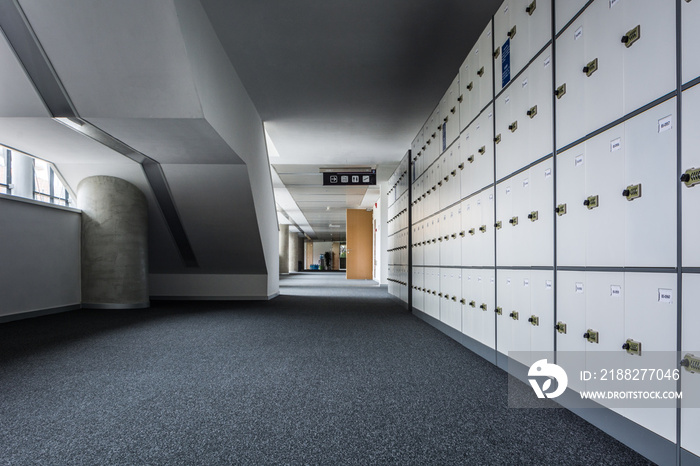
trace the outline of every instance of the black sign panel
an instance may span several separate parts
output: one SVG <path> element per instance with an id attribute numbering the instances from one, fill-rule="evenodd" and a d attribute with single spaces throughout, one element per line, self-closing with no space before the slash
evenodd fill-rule
<path id="1" fill-rule="evenodd" d="M 323 172 L 323 186 L 359 186 L 376 185 L 376 170 L 369 172 Z"/>

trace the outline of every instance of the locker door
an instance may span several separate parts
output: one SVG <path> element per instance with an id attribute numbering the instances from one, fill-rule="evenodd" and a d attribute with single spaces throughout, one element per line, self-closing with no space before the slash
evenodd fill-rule
<path id="1" fill-rule="evenodd" d="M 474 55 L 471 51 L 460 67 L 459 78 L 459 85 L 460 93 L 458 98 L 459 100 L 459 117 L 460 123 L 459 128 L 460 132 L 464 131 L 471 121 L 476 115 L 473 110 L 472 98 L 474 100 L 474 83 L 471 77 L 471 70 L 474 65 Z"/>
<path id="2" fill-rule="evenodd" d="M 700 216 L 696 214 L 700 209 L 700 185 L 689 187 L 685 185 L 681 188 L 682 196 L 683 267 L 700 267 L 700 242 L 696 240 L 700 227 Z M 700 126 L 700 86 L 695 86 L 683 92 L 683 124 L 686 130 L 682 132 L 682 170 L 684 171 L 694 168 L 700 168 L 700 153 L 697 149 L 700 145 L 700 131 L 686 129 Z M 700 5 L 700 1 L 690 3 Z"/>
<path id="3" fill-rule="evenodd" d="M 556 32 L 559 33 L 564 26 L 585 6 L 588 0 L 555 0 L 555 16 Z"/>
<path id="4" fill-rule="evenodd" d="M 457 145 L 455 144 L 448 149 L 443 156 L 442 173 L 442 181 L 441 208 L 445 208 L 452 205 L 459 200 L 459 178 L 457 178 L 458 165 L 457 161 L 459 160 L 459 152 L 457 152 Z"/>
<path id="5" fill-rule="evenodd" d="M 509 180 L 513 190 L 511 195 L 513 202 L 512 213 L 508 221 L 508 224 L 504 223 L 502 231 L 505 230 L 509 232 L 511 244 L 507 247 L 510 249 L 511 256 L 504 259 L 508 262 L 502 265 L 524 266 L 531 265 L 528 261 L 530 260 L 532 240 L 530 234 L 532 223 L 527 217 L 531 211 L 531 194 L 530 171 L 525 171 L 515 176 Z M 529 245 L 524 248 L 523 245 Z"/>
<path id="6" fill-rule="evenodd" d="M 440 245 L 441 249 L 441 255 L 440 264 L 444 266 L 449 266 L 454 265 L 453 250 L 453 244 L 457 242 L 451 236 L 453 232 L 452 227 L 454 214 L 450 208 L 442 213 L 442 237 L 443 241 Z"/>
<path id="7" fill-rule="evenodd" d="M 676 368 L 678 362 L 675 354 L 676 346 L 676 309 L 677 290 L 675 274 L 625 273 L 626 294 L 625 299 L 624 339 L 619 344 L 620 348 L 628 337 L 642 343 L 642 356 L 625 355 L 625 368 L 640 369 L 659 366 L 659 358 L 667 361 L 666 368 Z M 676 418 L 675 401 L 669 401 L 668 408 L 642 408 L 621 410 L 621 414 L 671 441 L 676 441 Z M 676 381 L 666 380 L 653 383 L 653 389 L 665 391 L 675 391 Z M 653 352 L 667 352 L 668 356 L 661 356 Z M 670 290 L 670 299 L 666 298 Z"/>
<path id="8" fill-rule="evenodd" d="M 530 271 L 515 270 L 512 272 L 513 282 L 513 299 L 512 306 L 514 311 L 518 313 L 517 318 L 511 317 L 511 340 L 510 347 L 511 357 L 523 364 L 529 365 L 530 361 L 530 329 L 531 325 L 528 320 L 532 313 L 532 302 L 530 276 Z M 513 351 L 521 353 L 518 355 L 512 355 Z"/>
<path id="9" fill-rule="evenodd" d="M 476 275 L 475 277 L 476 271 L 472 269 L 465 269 L 462 274 L 462 301 L 460 301 L 462 313 L 462 333 L 474 339 L 477 331 L 476 326 L 476 321 L 474 313 L 474 309 L 471 304 L 476 299 L 475 295 L 477 294 Z"/>
<path id="10" fill-rule="evenodd" d="M 560 271 L 556 273 L 558 278 L 557 289 L 557 312 L 558 316 L 556 324 L 561 326 L 556 332 L 557 350 L 557 363 L 565 369 L 568 374 L 576 374 L 585 367 L 585 352 L 587 341 L 581 337 L 586 331 L 586 276 L 585 272 L 576 272 Z M 585 389 L 585 383 L 576 377 L 569 377 L 569 388 L 580 392 Z"/>
<path id="11" fill-rule="evenodd" d="M 413 281 L 416 288 L 414 291 L 413 302 L 413 307 L 421 311 L 425 310 L 424 309 L 424 291 L 422 291 L 425 286 L 423 272 L 423 268 L 414 268 L 414 276 Z"/>
<path id="12" fill-rule="evenodd" d="M 470 296 L 470 300 L 468 306 L 473 323 L 473 333 L 471 337 L 480 342 L 484 341 L 485 312 L 481 309 L 484 285 L 487 279 L 484 275 L 482 270 L 475 270 L 473 276 L 474 284 L 473 282 L 474 293 Z"/>
<path id="13" fill-rule="evenodd" d="M 439 294 L 440 310 L 440 320 L 447 325 L 459 330 L 461 327 L 461 316 L 459 312 L 455 312 L 455 308 L 451 299 L 453 295 L 454 270 L 442 268 L 440 271 L 440 290 Z"/>
<path id="14" fill-rule="evenodd" d="M 471 129 L 468 129 L 461 134 L 457 145 L 459 156 L 458 172 L 460 179 L 460 200 L 468 196 L 474 192 L 472 177 L 473 171 L 469 160 L 475 153 L 472 149 Z"/>
<path id="15" fill-rule="evenodd" d="M 588 210 L 582 203 L 582 199 L 586 199 L 585 170 L 586 159 L 585 144 L 580 144 L 558 155 L 557 170 L 557 211 L 556 215 L 557 227 L 557 261 L 560 266 L 582 266 L 586 264 L 586 232 L 585 223 L 587 218 Z"/>
<path id="16" fill-rule="evenodd" d="M 513 188 L 516 181 L 512 178 L 500 183 L 496 187 L 496 219 L 495 223 L 496 253 L 496 264 L 500 266 L 511 265 L 514 250 L 516 233 L 514 230 L 517 226 L 514 227 L 511 221 L 515 215 L 513 209 L 514 199 Z"/>
<path id="17" fill-rule="evenodd" d="M 676 176 L 676 161 L 675 98 L 625 122 L 625 177 L 620 188 L 624 190 L 642 184 L 641 197 L 625 202 L 625 266 L 672 267 L 676 266 L 676 190 L 678 182 Z"/>
<path id="18" fill-rule="evenodd" d="M 492 147 L 493 149 L 493 106 L 491 103 L 479 117 L 475 123 L 472 131 L 475 137 L 472 139 L 471 154 L 475 156 L 475 161 L 471 165 L 472 173 L 471 177 L 473 190 L 475 192 L 486 187 L 494 182 L 494 161 Z"/>
<path id="19" fill-rule="evenodd" d="M 495 293 L 495 271 L 492 269 L 486 269 L 480 272 L 484 278 L 481 291 L 481 304 L 486 306 L 482 310 L 482 319 L 481 342 L 485 345 L 491 348 L 495 348 L 496 328 L 495 303 L 496 298 Z"/>
<path id="20" fill-rule="evenodd" d="M 478 48 L 473 49 L 475 60 L 478 66 L 475 68 L 479 70 L 484 69 L 484 73 L 478 76 L 478 91 L 474 96 L 473 102 L 474 108 L 474 117 L 493 99 L 493 72 L 492 47 L 492 26 L 490 20 L 477 42 Z"/>
<path id="21" fill-rule="evenodd" d="M 584 13 L 587 31 L 584 35 L 586 53 L 584 61 L 579 64 L 579 72 L 584 80 L 585 104 L 585 112 L 584 119 L 586 132 L 591 132 L 613 121 L 623 115 L 623 96 L 626 91 L 623 85 L 623 56 L 619 30 L 619 25 L 624 23 L 622 2 L 595 1 Z M 589 71 L 589 77 L 583 70 L 588 64 L 597 59 L 597 70 L 593 72 Z"/>
<path id="22" fill-rule="evenodd" d="M 523 121 L 523 129 L 527 129 L 528 137 L 528 154 L 523 165 L 531 163 L 547 155 L 552 153 L 553 138 L 552 133 L 552 121 L 553 116 L 551 95 L 553 87 L 551 45 L 529 66 L 529 75 L 524 104 L 519 119 Z"/>
<path id="23" fill-rule="evenodd" d="M 530 37 L 532 32 L 530 27 L 531 23 L 529 14 L 525 11 L 531 2 L 527 2 L 527 0 L 511 0 L 511 8 L 510 12 L 511 22 L 511 26 L 516 28 L 514 31 L 510 28 L 510 42 L 511 64 L 511 78 L 522 70 L 535 53 L 531 51 Z M 536 8 L 533 12 L 533 16 L 538 12 Z M 541 2 L 537 6 L 541 6 L 546 2 Z"/>
<path id="24" fill-rule="evenodd" d="M 624 304 L 627 294 L 624 288 L 624 274 L 620 272 L 586 272 L 586 287 L 584 291 L 586 295 L 586 328 L 599 332 L 599 343 L 585 342 L 586 352 L 595 351 L 619 351 L 624 338 Z M 615 292 L 619 288 L 621 292 Z"/>
<path id="25" fill-rule="evenodd" d="M 499 270 L 497 277 L 497 316 L 496 320 L 497 332 L 497 350 L 501 353 L 507 355 L 511 348 L 511 334 L 514 321 L 510 316 L 511 312 L 514 311 L 513 290 L 516 285 L 513 279 L 513 270 Z"/>
<path id="26" fill-rule="evenodd" d="M 586 198 L 579 200 L 580 204 L 590 196 L 598 196 L 598 207 L 585 210 L 586 238 L 587 242 L 586 251 L 587 256 L 586 266 L 622 266 L 624 262 L 625 239 L 624 214 L 627 201 L 622 197 L 620 189 L 624 180 L 624 155 L 626 148 L 626 139 L 624 135 L 624 124 L 621 124 L 586 142 Z"/>
<path id="27" fill-rule="evenodd" d="M 496 49 L 493 55 L 493 68 L 495 75 L 495 94 L 497 94 L 503 89 L 502 80 L 502 45 L 509 39 L 508 34 L 513 26 L 510 11 L 512 0 L 505 0 L 501 5 L 494 15 L 493 19 L 494 41 Z M 513 57 L 511 52 L 511 67 L 513 63 Z M 511 71 L 511 77 L 517 74 Z"/>
<path id="28" fill-rule="evenodd" d="M 586 58 L 584 38 L 590 32 L 585 28 L 584 17 L 581 16 L 567 28 L 557 40 L 556 48 L 557 78 L 555 85 L 557 118 L 556 122 L 557 140 L 557 149 L 561 148 L 573 142 L 587 133 L 586 129 L 583 123 L 585 104 L 585 98 L 584 89 L 586 76 L 581 70 Z"/>
<path id="29" fill-rule="evenodd" d="M 700 438 L 697 434 L 700 430 L 700 410 L 697 406 L 697 400 L 700 395 L 700 373 L 693 373 L 681 368 L 681 389 L 685 398 L 681 402 L 681 447 L 700 457 Z M 681 357 L 690 354 L 700 357 L 700 312 L 693 312 L 700 301 L 700 275 L 683 273 L 683 305 L 682 346 Z"/>
<path id="30" fill-rule="evenodd" d="M 521 167 L 519 154 L 522 149 L 518 147 L 518 138 L 522 133 L 517 131 L 513 132 L 512 129 L 517 127 L 517 119 L 520 114 L 518 110 L 522 105 L 520 95 L 519 86 L 514 82 L 496 101 L 496 178 L 501 179 L 505 177 Z"/>
<path id="31" fill-rule="evenodd" d="M 494 243 L 495 239 L 494 216 L 494 190 L 491 188 L 479 194 L 477 202 L 479 208 L 477 212 L 480 216 L 477 229 L 475 248 L 473 259 L 474 265 L 485 266 L 494 266 Z"/>
<path id="32" fill-rule="evenodd" d="M 525 64 L 547 44 L 551 38 L 551 2 L 546 1 L 542 2 L 534 2 L 531 0 L 519 0 L 519 18 L 517 22 L 518 25 L 522 24 L 524 31 L 528 36 L 528 49 L 525 57 Z"/>
<path id="33" fill-rule="evenodd" d="M 461 264 L 462 253 L 461 249 L 462 243 L 462 237 L 460 236 L 461 228 L 461 222 L 462 208 L 461 204 L 457 204 L 452 210 L 451 233 L 451 237 L 450 241 L 452 249 L 451 252 L 450 265 L 455 266 L 460 266 Z"/>
<path id="34" fill-rule="evenodd" d="M 538 266 L 553 266 L 553 223 L 554 219 L 553 204 L 553 160 L 550 158 L 531 168 L 529 172 L 531 194 L 530 205 L 530 212 L 524 216 L 528 218 L 526 223 L 530 231 L 528 235 L 530 239 L 528 251 L 525 255 L 529 265 Z"/>
<path id="35" fill-rule="evenodd" d="M 440 268 L 427 268 L 426 272 L 428 279 L 430 293 L 426 295 L 426 313 L 438 320 L 440 319 L 440 304 L 438 295 L 440 286 Z"/>
<path id="36" fill-rule="evenodd" d="M 460 124 L 459 105 L 458 98 L 460 94 L 460 79 L 458 74 L 454 79 L 443 99 L 441 106 L 441 113 L 443 125 L 442 146 L 444 152 L 458 137 L 460 129 Z"/>
<path id="37" fill-rule="evenodd" d="M 465 266 L 474 264 L 474 243 L 472 235 L 470 235 L 469 230 L 471 227 L 473 213 L 472 208 L 473 199 L 467 199 L 461 203 L 461 219 L 460 232 L 461 254 L 461 265 Z"/>
<path id="38" fill-rule="evenodd" d="M 700 76 L 700 56 L 696 53 L 700 48 L 700 38 L 696 31 L 697 25 L 700 24 L 700 2 L 697 1 L 681 2 L 681 29 L 682 75 L 682 81 L 684 84 Z"/>
<path id="39" fill-rule="evenodd" d="M 624 115 L 676 89 L 675 88 L 676 43 L 675 0 L 636 0 L 631 2 L 622 2 L 621 6 L 624 10 L 624 22 L 618 25 L 618 47 L 622 50 L 624 63 L 623 74 L 624 98 Z M 634 34 L 627 34 L 638 26 L 641 33 L 638 40 L 634 40 Z M 647 79 L 650 63 L 655 71 L 653 80 Z M 621 42 L 626 36 L 629 47 Z"/>
<path id="40" fill-rule="evenodd" d="M 531 351 L 540 352 L 554 352 L 554 338 L 552 330 L 555 324 L 554 319 L 554 303 L 553 280 L 553 271 L 548 271 L 534 270 L 530 272 L 531 304 L 531 311 L 528 315 L 525 321 L 534 316 L 538 319 L 528 323 L 530 324 L 530 347 Z M 529 362 L 531 364 L 537 360 L 531 358 Z"/>

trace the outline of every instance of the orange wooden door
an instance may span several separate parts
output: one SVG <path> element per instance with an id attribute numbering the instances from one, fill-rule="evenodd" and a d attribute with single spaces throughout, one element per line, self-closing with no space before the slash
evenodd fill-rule
<path id="1" fill-rule="evenodd" d="M 346 212 L 346 237 L 347 241 L 346 270 L 346 275 L 347 279 L 372 279 L 373 239 L 372 222 L 373 216 L 372 212 L 361 209 L 348 209 Z"/>

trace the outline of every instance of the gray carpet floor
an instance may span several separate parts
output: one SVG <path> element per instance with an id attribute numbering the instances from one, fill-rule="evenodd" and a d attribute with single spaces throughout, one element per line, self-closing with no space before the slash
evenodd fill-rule
<path id="1" fill-rule="evenodd" d="M 347 282 L 343 275 L 308 273 L 282 279 L 282 296 L 268 302 L 161 302 L 146 310 L 117 312 L 85 310 L 0 324 L 0 464 L 207 464 L 519 464 L 648 464 L 641 456 L 564 409 L 508 409 L 506 374 L 402 309 L 374 281 Z"/>

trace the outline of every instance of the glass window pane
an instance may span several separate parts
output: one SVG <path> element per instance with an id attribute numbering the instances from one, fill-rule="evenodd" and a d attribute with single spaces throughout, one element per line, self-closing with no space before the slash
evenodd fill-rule
<path id="1" fill-rule="evenodd" d="M 65 199 L 67 194 L 66 190 L 60 178 L 56 174 L 54 170 L 52 170 L 53 177 L 54 193 L 54 197 L 61 199 Z"/>
<path id="2" fill-rule="evenodd" d="M 36 194 L 34 199 L 41 200 L 45 200 L 39 197 L 39 194 L 44 194 L 49 196 L 49 202 L 50 200 L 50 190 L 49 167 L 48 163 L 42 160 L 34 159 L 34 189 Z"/>
<path id="3" fill-rule="evenodd" d="M 0 147 L 0 185 L 7 185 L 7 159 L 6 155 L 7 151 L 4 148 Z"/>

